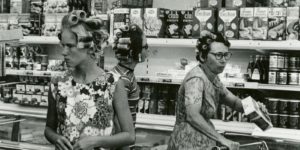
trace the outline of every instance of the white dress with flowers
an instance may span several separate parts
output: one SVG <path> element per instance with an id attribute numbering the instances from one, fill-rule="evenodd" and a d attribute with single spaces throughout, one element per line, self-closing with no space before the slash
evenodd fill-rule
<path id="1" fill-rule="evenodd" d="M 116 77 L 110 73 L 105 73 L 101 75 L 94 81 L 88 84 L 84 84 L 76 83 L 73 79 L 71 72 L 66 72 L 64 76 L 60 77 L 56 77 L 52 79 L 51 88 L 53 96 L 56 102 L 58 124 L 57 133 L 62 135 L 70 140 L 71 144 L 75 144 L 78 139 L 83 136 L 106 136 L 112 134 L 113 126 L 113 121 L 114 111 L 112 103 L 113 99 L 112 96 L 117 78 L 113 78 Z"/>

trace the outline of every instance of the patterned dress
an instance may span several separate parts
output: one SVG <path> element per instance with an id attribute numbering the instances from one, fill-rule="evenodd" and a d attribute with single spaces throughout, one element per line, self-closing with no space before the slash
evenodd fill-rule
<path id="1" fill-rule="evenodd" d="M 62 76 L 53 78 L 51 82 L 51 92 L 53 97 L 56 102 L 57 113 L 58 123 L 57 133 L 64 136 L 73 144 L 77 142 L 80 137 L 85 136 L 106 136 L 112 134 L 113 126 L 113 121 L 114 111 L 112 103 L 113 99 L 112 95 L 114 91 L 116 81 L 113 75 L 109 73 L 105 73 L 100 75 L 92 82 L 88 84 L 84 84 L 76 83 L 73 78 L 70 71 L 68 71 Z M 101 148 L 97 149 L 106 150 Z"/>
<path id="2" fill-rule="evenodd" d="M 221 98 L 225 96 L 229 92 L 220 81 L 218 77 L 214 77 L 213 73 L 206 68 L 199 66 L 195 66 L 186 76 L 178 92 L 178 96 L 176 108 L 176 122 L 168 144 L 168 150 L 210 150 L 212 146 L 216 146 L 216 142 L 212 139 L 192 126 L 187 120 L 186 107 L 189 105 L 201 105 L 201 109 L 200 113 L 210 126 L 214 128 L 213 124 L 210 120 L 211 118 L 215 118 L 217 113 L 217 109 Z"/>

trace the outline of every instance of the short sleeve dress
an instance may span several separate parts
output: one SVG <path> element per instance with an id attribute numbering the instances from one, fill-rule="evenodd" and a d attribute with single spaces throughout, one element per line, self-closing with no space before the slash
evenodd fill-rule
<path id="1" fill-rule="evenodd" d="M 58 125 L 57 123 L 57 133 L 64 136 L 73 144 L 77 142 L 80 137 L 85 136 L 108 136 L 112 134 L 113 126 L 113 118 L 114 114 L 113 103 L 113 93 L 115 88 L 116 78 L 113 74 L 109 73 L 104 73 L 99 75 L 93 82 L 86 84 L 76 83 L 73 78 L 71 71 L 67 71 L 63 76 L 52 78 L 51 85 L 51 93 L 56 104 Z M 104 148 L 94 148 L 96 149 L 105 150 Z"/>
<path id="2" fill-rule="evenodd" d="M 200 113 L 208 123 L 211 127 L 215 128 L 214 127 L 210 119 L 215 118 L 217 114 L 217 109 L 219 105 L 221 98 L 228 94 L 228 91 L 220 81 L 218 77 L 213 76 L 213 73 L 206 69 L 201 66 L 195 66 L 186 76 L 178 91 L 178 96 L 176 108 L 176 122 L 168 144 L 168 150 L 209 150 L 216 145 L 216 141 L 212 139 L 192 126 L 186 119 L 186 106 L 190 105 L 199 104 L 201 105 L 201 109 Z"/>

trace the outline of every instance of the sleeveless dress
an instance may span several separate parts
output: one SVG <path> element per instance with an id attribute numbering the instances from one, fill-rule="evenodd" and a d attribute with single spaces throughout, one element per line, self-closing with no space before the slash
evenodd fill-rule
<path id="1" fill-rule="evenodd" d="M 86 84 L 76 83 L 73 78 L 71 71 L 67 71 L 63 76 L 52 78 L 51 85 L 51 92 L 53 97 L 56 102 L 57 114 L 58 122 L 57 133 L 66 137 L 70 141 L 72 145 L 76 143 L 80 137 L 85 136 L 108 136 L 112 134 L 114 125 L 113 122 L 114 113 L 113 104 L 113 94 L 115 87 L 116 79 L 113 74 L 109 73 L 104 73 L 99 75 L 93 82 Z M 104 148 L 94 148 L 96 149 L 105 150 Z"/>
<path id="2" fill-rule="evenodd" d="M 201 105 L 201 109 L 200 113 L 210 126 L 214 128 L 214 127 L 210 119 L 215 118 L 217 114 L 217 109 L 220 102 L 220 99 L 226 95 L 228 91 L 225 87 L 220 81 L 218 77 L 213 77 L 213 73 L 208 70 L 209 69 L 204 70 L 201 66 L 195 66 L 186 76 L 178 91 L 178 96 L 176 108 L 176 122 L 168 144 L 168 150 L 209 150 L 216 145 L 216 141 L 212 139 L 192 126 L 186 119 L 186 105 Z"/>

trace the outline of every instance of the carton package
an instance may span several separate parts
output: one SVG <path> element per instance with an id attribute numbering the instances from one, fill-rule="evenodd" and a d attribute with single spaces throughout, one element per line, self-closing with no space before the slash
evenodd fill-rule
<path id="1" fill-rule="evenodd" d="M 300 6 L 300 0 L 289 0 L 289 7 L 295 7 Z"/>
<path id="2" fill-rule="evenodd" d="M 253 31 L 253 39 L 258 40 L 265 40 L 267 39 L 268 25 L 268 8 L 266 7 L 257 7 L 259 8 L 254 8 L 254 14 Z"/>
<path id="3" fill-rule="evenodd" d="M 290 0 L 270 0 L 270 6 L 273 7 L 288 7 L 289 1 Z"/>
<path id="4" fill-rule="evenodd" d="M 246 0 L 226 0 L 225 4 L 226 8 L 234 8 L 239 7 L 237 8 L 244 7 L 246 6 Z"/>
<path id="5" fill-rule="evenodd" d="M 242 7 L 244 8 L 240 8 L 240 16 L 239 33 L 239 39 L 244 39 L 249 40 L 253 39 L 253 29 L 254 13 L 254 8 L 252 7 Z"/>
<path id="6" fill-rule="evenodd" d="M 22 0 L 11 0 L 10 3 L 10 13 L 20 13 L 18 14 L 22 13 Z"/>
<path id="7" fill-rule="evenodd" d="M 225 34 L 223 35 L 229 39 L 238 39 L 238 31 L 239 33 L 238 26 L 239 20 L 238 15 L 239 17 L 238 10 L 239 9 L 233 8 L 223 8 L 219 10 L 218 17 L 218 21 L 217 30 L 222 33 Z"/>
<path id="8" fill-rule="evenodd" d="M 130 12 L 130 24 L 134 24 L 138 25 L 142 30 L 143 28 L 143 17 L 142 19 L 143 13 L 141 8 L 134 8 L 136 9 L 131 9 Z"/>
<path id="9" fill-rule="evenodd" d="M 270 7 L 268 13 L 268 39 L 271 40 L 285 40 L 286 38 L 286 23 L 287 9 L 282 7 L 274 8 L 276 7 Z"/>
<path id="10" fill-rule="evenodd" d="M 145 9 L 144 18 L 144 32 L 147 37 L 164 37 L 164 33 L 166 28 L 166 20 L 165 13 L 166 9 L 158 8 L 147 8 Z"/>
<path id="11" fill-rule="evenodd" d="M 168 38 L 179 38 L 179 11 L 175 10 L 166 10 L 165 12 L 166 20 L 166 24 L 165 37 Z"/>
<path id="12" fill-rule="evenodd" d="M 200 33 L 206 31 L 215 32 L 216 15 L 215 10 L 214 8 L 195 8 L 194 11 L 193 24 L 192 37 L 194 38 L 198 38 L 200 37 Z"/>
<path id="13" fill-rule="evenodd" d="M 193 20 L 193 11 L 191 10 L 183 10 L 181 11 L 180 12 L 180 22 L 179 20 L 180 24 L 179 26 L 180 34 L 181 38 L 192 38 L 192 34 Z"/>
<path id="14" fill-rule="evenodd" d="M 258 127 L 264 131 L 273 127 L 273 126 L 269 118 L 268 114 L 267 114 L 262 111 L 261 110 L 257 102 L 250 96 L 241 101 L 244 111 L 245 115 L 250 119 L 250 121 L 255 123 Z"/>
<path id="15" fill-rule="evenodd" d="M 298 40 L 299 38 L 299 7 L 288 7 L 287 10 L 287 23 L 286 28 L 287 26 L 286 32 L 287 36 L 287 40 Z"/>
<path id="16" fill-rule="evenodd" d="M 110 25 L 112 25 L 111 29 L 113 30 L 113 34 L 115 34 L 115 30 L 116 30 L 125 25 L 129 25 L 129 11 L 131 11 L 127 8 L 116 8 L 118 9 L 114 9 L 113 14 L 113 23 Z"/>

